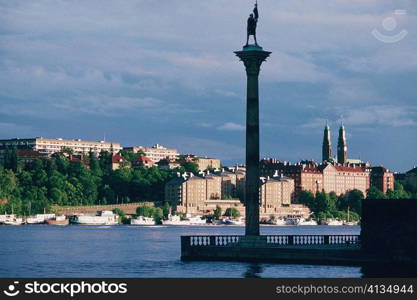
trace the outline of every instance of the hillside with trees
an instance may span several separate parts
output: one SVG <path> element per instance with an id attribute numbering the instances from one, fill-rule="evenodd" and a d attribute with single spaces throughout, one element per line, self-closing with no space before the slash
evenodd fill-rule
<path id="1" fill-rule="evenodd" d="M 164 187 L 166 182 L 176 176 L 177 172 L 183 172 L 187 170 L 182 167 L 171 170 L 160 170 L 156 167 L 146 169 L 142 167 L 123 168 L 116 170 L 112 170 L 111 163 L 111 153 L 103 152 L 96 158 L 92 153 L 85 159 L 72 161 L 63 154 L 55 154 L 50 158 L 36 159 L 29 163 L 19 164 L 15 154 L 11 150 L 4 164 L 0 166 L 0 214 L 13 212 L 20 215 L 26 215 L 48 211 L 53 205 L 66 206 L 93 205 L 138 202 L 145 201 L 162 203 L 164 199 Z"/>

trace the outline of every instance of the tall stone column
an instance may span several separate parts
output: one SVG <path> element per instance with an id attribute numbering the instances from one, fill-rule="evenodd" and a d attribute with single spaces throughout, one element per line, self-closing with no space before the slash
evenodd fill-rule
<path id="1" fill-rule="evenodd" d="M 246 236 L 259 236 L 259 185 L 260 175 L 259 162 L 260 158 L 259 151 L 259 94 L 258 79 L 261 65 L 272 52 L 263 51 L 262 47 L 254 45 L 244 46 L 242 51 L 233 52 L 242 60 L 246 68 L 247 80 L 247 103 L 246 126 L 246 170 L 245 193 L 245 205 L 246 221 L 245 232 Z"/>

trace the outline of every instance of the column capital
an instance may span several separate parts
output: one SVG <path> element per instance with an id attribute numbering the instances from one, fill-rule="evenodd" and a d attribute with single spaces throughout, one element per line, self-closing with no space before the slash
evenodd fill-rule
<path id="1" fill-rule="evenodd" d="M 240 59 L 244 63 L 246 70 L 247 75 L 253 75 L 258 76 L 260 71 L 260 67 L 263 61 L 265 61 L 267 57 L 271 54 L 271 52 L 265 51 L 261 48 L 263 47 L 252 45 L 250 45 L 245 47 L 240 51 L 236 51 L 234 52 Z"/>

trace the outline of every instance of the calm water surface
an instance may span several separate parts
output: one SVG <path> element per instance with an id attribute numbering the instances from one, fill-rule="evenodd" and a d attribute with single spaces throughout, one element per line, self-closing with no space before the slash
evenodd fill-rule
<path id="1" fill-rule="evenodd" d="M 235 277 L 271 277 L 362 277 L 361 267 L 273 264 L 263 263 L 257 264 L 234 262 L 181 262 L 180 257 L 180 236 L 192 234 L 244 234 L 244 228 L 237 226 L 155 226 L 151 227 L 133 226 L 68 226 L 27 225 L 23 226 L 0 226 L 0 277 Z M 360 234 L 360 226 L 261 226 L 261 234 Z"/>

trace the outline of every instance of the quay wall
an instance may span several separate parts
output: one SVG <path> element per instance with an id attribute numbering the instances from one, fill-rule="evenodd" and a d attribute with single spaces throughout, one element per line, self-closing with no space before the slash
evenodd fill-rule
<path id="1" fill-rule="evenodd" d="M 101 205 L 87 206 L 65 207 L 56 207 L 54 210 L 56 214 L 71 215 L 83 213 L 84 214 L 94 214 L 98 211 L 108 210 L 111 211 L 117 208 L 121 209 L 123 211 L 127 214 L 136 214 L 136 208 L 140 206 L 154 206 L 154 202 L 135 202 L 137 203 L 119 204 Z"/>
<path id="2" fill-rule="evenodd" d="M 382 258 L 388 258 L 393 261 L 404 262 L 413 262 L 417 264 L 417 199 L 363 199 L 361 230 L 361 234 L 362 248 L 364 252 Z"/>

